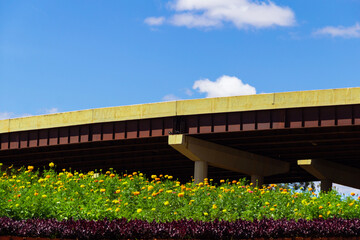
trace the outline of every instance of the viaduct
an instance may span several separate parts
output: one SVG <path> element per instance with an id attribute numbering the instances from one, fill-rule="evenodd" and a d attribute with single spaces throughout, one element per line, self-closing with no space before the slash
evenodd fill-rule
<path id="1" fill-rule="evenodd" d="M 192 175 L 197 183 L 207 177 L 215 179 L 236 179 L 247 177 L 255 184 L 320 180 L 322 190 L 329 190 L 334 182 L 360 189 L 360 88 L 340 89 L 291 92 L 177 101 L 86 110 L 20 118 L 0 120 L 0 162 L 6 165 L 22 166 L 27 165 L 42 166 L 52 161 L 60 168 L 70 168 L 83 171 L 112 168 L 120 172 L 140 171 L 146 174 L 169 174 L 182 181 L 188 181 Z"/>

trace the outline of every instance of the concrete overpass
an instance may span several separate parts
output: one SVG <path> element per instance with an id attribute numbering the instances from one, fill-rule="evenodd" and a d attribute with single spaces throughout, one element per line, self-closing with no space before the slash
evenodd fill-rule
<path id="1" fill-rule="evenodd" d="M 292 92 L 178 101 L 87 110 L 4 120 L 0 120 L 0 162 L 9 165 L 31 165 L 40 166 L 52 161 L 60 167 L 83 170 L 104 169 L 111 167 L 120 171 L 141 171 L 148 174 L 170 174 L 181 180 L 186 180 L 195 175 L 196 181 L 200 181 L 205 177 L 217 179 L 249 177 L 255 183 L 308 181 L 321 179 L 323 183 L 323 189 L 328 189 L 332 182 L 360 188 L 360 88 Z"/>

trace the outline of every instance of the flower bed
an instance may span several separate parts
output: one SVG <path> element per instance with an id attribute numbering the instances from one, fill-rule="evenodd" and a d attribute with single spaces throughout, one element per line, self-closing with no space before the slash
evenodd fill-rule
<path id="1" fill-rule="evenodd" d="M 40 173 L 29 166 L 28 168 L 12 169 L 6 172 L 1 172 L 0 183 L 0 216 L 16 219 L 74 219 L 100 220 L 106 218 L 110 220 L 122 218 L 164 222 L 185 219 L 204 221 L 211 221 L 217 219 L 232 221 L 240 219 L 248 220 L 269 218 L 278 219 L 295 219 L 342 218 L 346 219 L 359 218 L 359 200 L 349 196 L 343 197 L 335 191 L 325 194 L 317 195 L 310 189 L 300 193 L 287 188 L 280 188 L 275 185 L 265 186 L 261 188 L 255 188 L 240 181 L 226 181 L 222 180 L 220 184 L 216 184 L 209 180 L 199 184 L 191 182 L 182 184 L 168 176 L 152 176 L 148 179 L 140 173 L 126 174 L 120 175 L 110 170 L 103 173 L 85 173 L 72 172 L 64 170 L 57 174 L 53 167 L 44 170 Z"/>
<path id="2" fill-rule="evenodd" d="M 50 163 L 49 167 L 40 171 L 31 167 L 16 169 L 11 168 L 1 172 L 0 183 L 0 235 L 89 239 L 140 238 L 192 238 L 223 239 L 258 238 L 358 236 L 360 231 L 359 199 L 352 196 L 345 197 L 335 191 L 317 194 L 311 189 L 298 192 L 288 188 L 282 188 L 273 184 L 259 188 L 248 185 L 242 180 L 222 180 L 216 184 L 210 179 L 198 184 L 192 182 L 180 183 L 168 175 L 152 176 L 149 179 L 138 171 L 131 174 L 118 174 L 114 171 L 81 173 L 68 171 L 64 169 L 57 173 L 54 164 Z"/>

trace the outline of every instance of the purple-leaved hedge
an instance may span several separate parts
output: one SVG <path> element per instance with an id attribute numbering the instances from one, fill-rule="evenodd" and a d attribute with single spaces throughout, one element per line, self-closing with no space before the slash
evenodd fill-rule
<path id="1" fill-rule="evenodd" d="M 264 238 L 305 237 L 345 237 L 360 236 L 360 219 L 340 219 L 336 218 L 326 219 L 305 220 L 301 219 L 297 221 L 293 220 L 275 220 L 269 219 L 249 221 L 242 220 L 232 221 L 220 221 L 216 220 L 211 222 L 196 221 L 190 220 L 183 220 L 168 222 L 149 222 L 141 220 L 132 220 L 128 221 L 127 219 L 90 221 L 86 220 L 67 220 L 59 221 L 52 219 L 38 219 L 14 220 L 3 216 L 0 220 L 0 236 L 16 236 L 79 239 L 151 239 L 155 238 L 160 239 L 237 239 Z"/>

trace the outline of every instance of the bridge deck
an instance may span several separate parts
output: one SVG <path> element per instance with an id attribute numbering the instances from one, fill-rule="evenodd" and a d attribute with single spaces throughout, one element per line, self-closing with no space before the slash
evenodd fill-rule
<path id="1" fill-rule="evenodd" d="M 360 88 L 341 89 L 269 94 L 222 98 L 192 100 L 98 109 L 6 120 L 0 120 L 0 162 L 5 164 L 26 165 L 30 164 L 40 166 L 51 161 L 56 162 L 59 167 L 71 167 L 75 169 L 88 170 L 113 167 L 121 171 L 141 170 L 149 174 L 159 173 L 170 174 L 185 180 L 193 174 L 193 163 L 167 145 L 167 135 L 174 133 L 183 133 L 224 145 L 286 161 L 291 163 L 291 170 L 289 174 L 267 177 L 266 182 L 284 182 L 314 180 L 314 178 L 296 165 L 296 159 L 321 158 L 360 168 Z M 245 175 L 216 168 L 209 168 L 209 176 L 213 178 L 239 178 Z"/>

